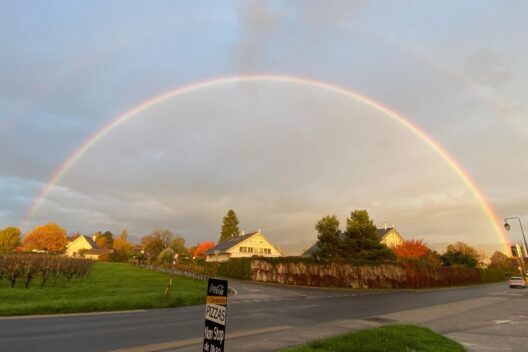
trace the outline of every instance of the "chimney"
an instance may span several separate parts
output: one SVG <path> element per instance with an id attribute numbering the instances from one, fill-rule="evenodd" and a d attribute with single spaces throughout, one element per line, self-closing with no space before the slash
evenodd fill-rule
<path id="1" fill-rule="evenodd" d="M 244 236 L 245 235 L 245 231 L 243 229 L 241 232 L 241 236 Z"/>
<path id="2" fill-rule="evenodd" d="M 384 230 L 387 230 L 387 224 L 388 223 L 384 222 Z"/>

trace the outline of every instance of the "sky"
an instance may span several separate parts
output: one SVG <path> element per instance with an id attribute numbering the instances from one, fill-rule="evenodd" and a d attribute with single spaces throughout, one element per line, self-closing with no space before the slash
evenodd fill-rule
<path id="1" fill-rule="evenodd" d="M 259 229 L 286 254 L 298 254 L 316 241 L 315 221 L 326 215 L 336 214 L 344 227 L 351 210 L 366 209 L 379 227 L 394 225 L 405 238 L 422 239 L 437 250 L 455 241 L 464 241 L 490 253 L 501 248 L 501 239 L 470 188 L 440 155 L 409 129 L 368 104 L 317 86 L 291 81 L 258 80 L 220 83 L 167 98 L 137 113 L 107 133 L 83 153 L 51 186 L 50 181 L 77 149 L 118 116 L 162 94 L 200 82 L 221 78 L 254 75 L 287 76 L 314 80 L 359 94 L 400 114 L 442 147 L 475 183 L 499 219 L 517 215 L 528 229 L 528 164 L 525 159 L 528 148 L 528 82 L 527 3 L 523 1 L 213 1 L 128 1 L 0 1 L 0 227 L 20 226 L 25 234 L 36 225 L 54 221 L 71 233 L 127 230 L 134 241 L 160 227 L 184 236 L 189 244 L 218 239 L 223 215 L 234 208 L 245 231 Z M 513 222 L 509 236 L 514 242 L 522 239 L 519 225 Z"/>

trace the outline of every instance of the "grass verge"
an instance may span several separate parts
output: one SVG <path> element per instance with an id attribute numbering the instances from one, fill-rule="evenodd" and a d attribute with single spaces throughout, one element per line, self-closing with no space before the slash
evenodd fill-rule
<path id="1" fill-rule="evenodd" d="M 122 310 L 173 307 L 201 304 L 205 303 L 206 289 L 206 282 L 175 276 L 168 298 L 163 297 L 169 280 L 167 274 L 155 272 L 128 264 L 120 263 L 97 262 L 90 276 L 84 281 L 71 282 L 59 281 L 55 285 L 50 281 L 41 289 L 38 276 L 28 289 L 23 289 L 23 282 L 18 282 L 17 288 L 10 288 L 7 280 L 0 280 L 0 316 L 18 315 L 67 313 Z"/>
<path id="2" fill-rule="evenodd" d="M 466 351 L 461 345 L 453 341 L 426 328 L 409 325 L 389 325 L 381 327 L 349 333 L 326 339 L 316 340 L 304 345 L 288 349 L 282 350 L 282 352 L 356 352 L 378 352 L 382 351 L 399 352 L 419 351 L 422 352 L 449 352 L 453 351 L 460 352 Z"/>

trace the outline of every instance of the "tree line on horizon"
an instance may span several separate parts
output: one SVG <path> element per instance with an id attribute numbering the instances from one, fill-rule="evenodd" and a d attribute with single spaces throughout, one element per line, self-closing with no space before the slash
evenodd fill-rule
<path id="1" fill-rule="evenodd" d="M 391 262 L 395 261 L 405 263 L 413 262 L 431 266 L 463 266 L 472 268 L 485 266 L 483 256 L 474 248 L 463 242 L 457 242 L 447 246 L 445 253 L 441 254 L 429 248 L 423 240 L 406 240 L 395 246 L 390 247 L 382 243 L 377 233 L 377 228 L 366 210 L 354 210 L 346 220 L 346 227 L 343 232 L 340 228 L 340 222 L 336 215 L 328 215 L 322 218 L 316 223 L 315 228 L 318 234 L 317 241 L 317 250 L 312 254 L 315 259 L 329 260 Z M 513 273 L 518 270 L 517 260 L 509 257 L 500 251 L 495 251 L 491 257 L 487 267 Z"/>
<path id="2" fill-rule="evenodd" d="M 104 260 L 126 262 L 134 257 L 152 259 L 158 259 L 159 255 L 165 250 L 164 257 L 178 253 L 181 257 L 204 258 L 206 251 L 216 244 L 212 242 L 203 242 L 189 248 L 185 247 L 185 240 L 182 236 L 176 235 L 169 230 L 155 230 L 141 238 L 139 246 L 134 244 L 128 240 L 128 231 L 124 229 L 119 236 L 115 236 L 111 231 L 97 231 L 88 236 L 93 239 L 99 248 L 112 250 L 110 254 L 102 259 Z M 20 229 L 15 227 L 7 227 L 0 230 L 0 254 L 18 251 L 23 252 L 30 252 L 63 253 L 66 249 L 68 243 L 73 241 L 83 234 L 78 233 L 68 236 L 66 230 L 55 223 L 50 222 L 44 225 L 37 226 L 27 233 L 23 238 Z"/>
<path id="3" fill-rule="evenodd" d="M 356 260 L 384 262 L 395 261 L 406 262 L 413 261 L 435 266 L 448 266 L 457 265 L 469 267 L 483 266 L 483 259 L 476 249 L 465 243 L 459 242 L 447 246 L 445 253 L 441 254 L 430 249 L 423 240 L 407 240 L 394 247 L 389 247 L 380 242 L 374 222 L 366 210 L 354 210 L 346 220 L 346 227 L 343 232 L 340 228 L 340 222 L 336 215 L 328 215 L 320 219 L 316 224 L 318 250 L 313 255 L 316 259 L 331 260 Z M 110 231 L 95 231 L 91 236 L 99 248 L 111 249 L 112 253 L 105 260 L 126 262 L 133 258 L 152 263 L 171 263 L 177 257 L 181 259 L 205 259 L 206 252 L 217 244 L 211 241 L 202 242 L 192 247 L 185 247 L 185 238 L 167 229 L 157 229 L 142 237 L 139 246 L 128 241 L 128 233 L 126 229 L 117 237 Z M 32 250 L 56 253 L 60 253 L 64 251 L 68 242 L 76 239 L 80 233 L 68 237 L 65 230 L 54 222 L 34 227 L 22 240 L 20 229 L 11 226 L 0 230 L 0 253 L 13 252 L 22 244 L 26 252 Z M 234 210 L 230 209 L 223 218 L 218 243 L 241 235 L 238 218 Z M 489 267 L 515 273 L 517 261 L 496 250 L 491 257 Z"/>

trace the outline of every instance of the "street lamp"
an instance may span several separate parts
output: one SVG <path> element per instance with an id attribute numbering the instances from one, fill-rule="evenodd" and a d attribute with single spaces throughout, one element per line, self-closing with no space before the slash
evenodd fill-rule
<path id="1" fill-rule="evenodd" d="M 508 231 L 510 231 L 511 227 L 509 223 L 508 224 L 508 220 L 518 220 L 520 225 L 521 230 L 524 242 L 525 250 L 524 256 L 526 256 L 528 255 L 527 250 L 528 252 L 528 247 L 525 236 L 521 221 L 519 217 L 510 217 L 503 220 L 505 221 L 504 228 Z"/>

